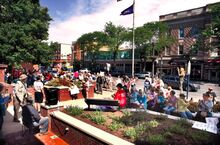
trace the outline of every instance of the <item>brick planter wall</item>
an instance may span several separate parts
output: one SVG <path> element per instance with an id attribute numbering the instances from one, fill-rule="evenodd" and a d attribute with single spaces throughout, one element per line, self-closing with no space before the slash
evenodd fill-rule
<path id="1" fill-rule="evenodd" d="M 51 131 L 57 135 L 61 138 L 66 142 L 71 145 L 107 145 L 107 144 L 83 132 L 78 129 L 73 127 L 58 119 L 52 116 L 51 117 Z M 69 130 L 65 135 L 65 130 L 68 126 Z"/>
<path id="2" fill-rule="evenodd" d="M 71 116 L 59 111 L 54 111 L 56 112 L 51 113 L 51 131 L 57 135 L 70 145 L 105 145 L 109 144 L 114 145 L 134 145 L 133 143 L 129 142 L 109 133 L 102 130 L 86 123 L 75 118 Z M 66 128 L 68 128 L 68 132 L 66 134 L 65 132 Z"/>

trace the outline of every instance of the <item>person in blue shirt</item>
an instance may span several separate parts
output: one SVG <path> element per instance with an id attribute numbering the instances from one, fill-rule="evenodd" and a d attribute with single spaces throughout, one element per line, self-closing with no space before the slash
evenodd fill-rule
<path id="1" fill-rule="evenodd" d="M 0 82 L 0 131 L 1 131 L 4 120 L 4 117 L 6 109 L 6 105 L 11 101 L 11 97 L 9 96 L 4 96 L 3 92 L 4 88 L 4 87 Z"/>
<path id="2" fill-rule="evenodd" d="M 147 107 L 147 98 L 145 94 L 144 95 L 142 89 L 139 89 L 137 96 L 137 100 L 138 100 L 140 106 L 144 106 L 143 107 L 146 111 Z"/>
<path id="3" fill-rule="evenodd" d="M 155 100 L 155 104 L 154 109 L 159 112 L 162 112 L 164 107 L 165 107 L 165 103 L 166 99 L 165 100 L 164 94 L 161 90 L 157 96 L 156 96 Z"/>

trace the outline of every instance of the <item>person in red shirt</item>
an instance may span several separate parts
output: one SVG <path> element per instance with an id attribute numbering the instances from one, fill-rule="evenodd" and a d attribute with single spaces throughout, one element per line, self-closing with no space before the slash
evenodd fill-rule
<path id="1" fill-rule="evenodd" d="M 123 89 L 123 87 L 121 83 L 118 83 L 120 84 L 116 84 L 118 85 L 116 86 L 118 90 L 117 91 L 115 94 L 116 95 L 113 95 L 114 100 L 119 100 L 119 104 L 120 108 L 121 108 L 125 107 L 127 103 L 126 94 L 126 93 Z"/>

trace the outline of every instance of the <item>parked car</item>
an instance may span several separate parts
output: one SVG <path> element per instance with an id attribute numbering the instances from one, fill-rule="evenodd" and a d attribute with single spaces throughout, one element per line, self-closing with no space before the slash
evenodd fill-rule
<path id="1" fill-rule="evenodd" d="M 148 77 L 150 78 L 151 76 L 151 72 L 142 72 L 138 73 L 135 73 L 135 76 L 141 79 L 146 79 L 144 78 Z"/>
<path id="2" fill-rule="evenodd" d="M 167 76 L 163 76 L 162 79 L 164 83 L 165 84 L 170 86 L 175 89 L 179 89 L 180 85 L 179 80 L 179 76 L 165 75 Z M 200 90 L 200 85 L 196 84 L 191 81 L 189 81 L 189 91 L 198 91 L 199 88 Z M 186 92 L 187 88 L 187 80 L 188 79 L 184 78 L 183 86 L 183 90 L 185 90 Z"/>

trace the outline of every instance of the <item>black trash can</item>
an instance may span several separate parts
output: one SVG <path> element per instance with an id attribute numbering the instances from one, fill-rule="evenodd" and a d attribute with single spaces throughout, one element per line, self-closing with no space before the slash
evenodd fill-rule
<path id="1" fill-rule="evenodd" d="M 46 105 L 57 105 L 58 101 L 58 89 L 56 88 L 44 88 L 46 99 Z"/>

